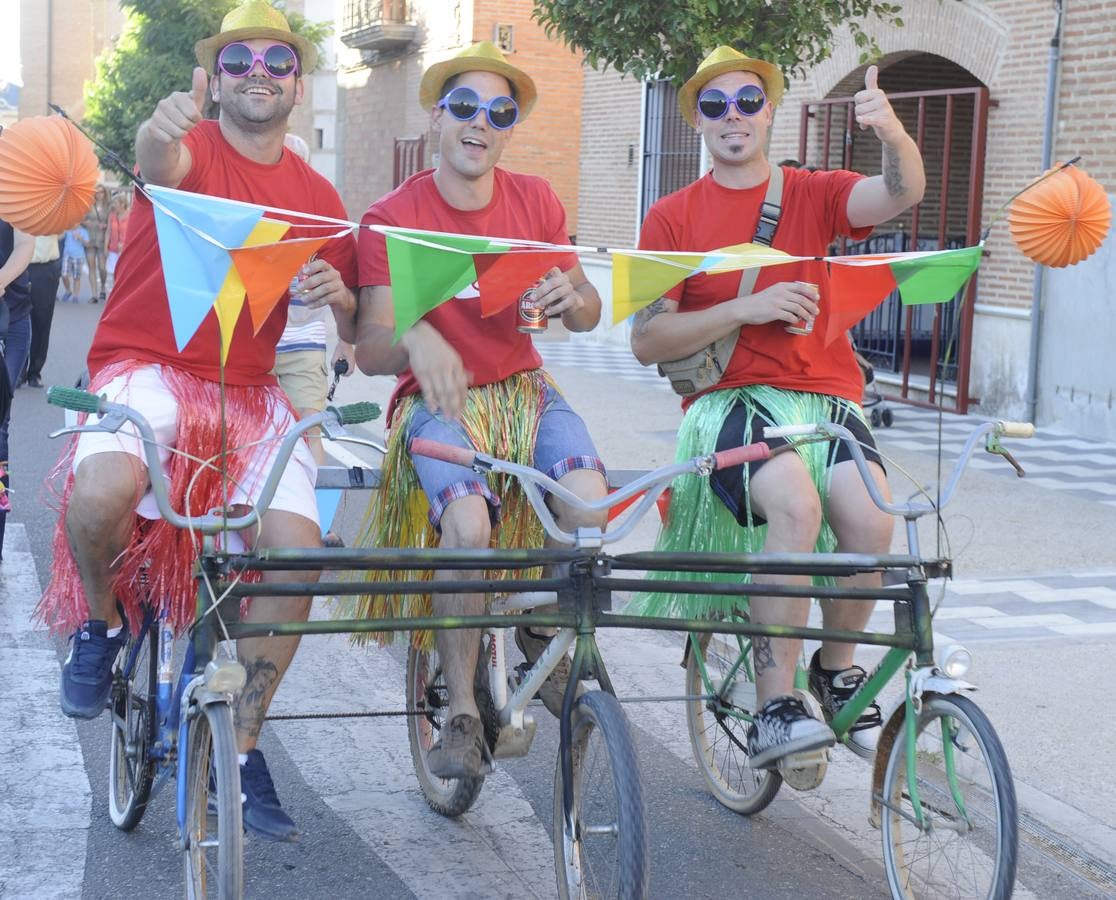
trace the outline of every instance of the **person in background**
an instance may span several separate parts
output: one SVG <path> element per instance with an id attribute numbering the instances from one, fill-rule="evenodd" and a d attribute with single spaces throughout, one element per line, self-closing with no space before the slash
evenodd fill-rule
<path id="1" fill-rule="evenodd" d="M 88 234 L 88 241 L 85 246 L 85 257 L 89 273 L 91 293 L 91 303 L 96 303 L 105 299 L 106 257 L 104 247 L 109 215 L 109 204 L 108 193 L 104 185 L 97 185 L 94 201 L 83 222 Z"/>
<path id="2" fill-rule="evenodd" d="M 80 301 L 80 294 L 83 268 L 86 261 L 86 247 L 89 242 L 89 234 L 85 226 L 79 225 L 67 231 L 63 242 L 62 259 L 62 280 L 64 291 L 62 302 L 72 301 L 76 303 Z"/>
<path id="3" fill-rule="evenodd" d="M 129 213 L 129 196 L 127 190 L 121 189 L 113 195 L 104 241 L 106 275 L 104 280 L 102 298 L 110 291 L 114 279 L 117 262 L 124 244 Z"/>
<path id="4" fill-rule="evenodd" d="M 350 376 L 356 368 L 352 345 L 339 339 L 327 369 L 326 364 L 327 342 L 326 309 L 309 309 L 302 300 L 297 278 L 293 280 L 286 327 L 276 348 L 275 373 L 282 388 L 301 418 L 320 412 L 326 407 L 329 375 L 341 358 L 345 359 L 345 374 Z M 287 133 L 284 138 L 285 147 L 305 162 L 309 162 L 310 152 L 306 141 L 295 133 Z M 319 433 L 315 432 L 310 437 L 311 449 L 319 466 L 326 460 Z M 334 547 L 343 546 L 340 536 L 328 530 L 323 537 L 323 545 Z"/>
<path id="5" fill-rule="evenodd" d="M 5 391 L 10 393 L 27 361 L 31 332 L 31 294 L 29 277 L 26 271 L 32 258 L 35 244 L 34 238 L 17 230 L 7 222 L 0 219 L 0 295 L 3 307 L 0 311 L 0 318 L 8 323 L 0 332 L 3 336 L 7 384 L 0 386 Z M 0 554 L 2 554 L 3 535 L 7 512 L 11 509 L 9 491 L 8 437 L 10 416 L 10 408 L 0 419 Z"/>
<path id="6" fill-rule="evenodd" d="M 58 235 L 47 234 L 35 239 L 35 251 L 31 257 L 31 264 L 27 268 L 27 275 L 31 280 L 31 352 L 27 359 L 27 373 L 22 382 L 30 387 L 43 387 L 43 366 L 46 362 L 47 348 L 50 344 L 50 327 L 54 317 L 54 305 L 58 297 L 58 283 L 62 277 L 62 260 L 58 248 Z"/>

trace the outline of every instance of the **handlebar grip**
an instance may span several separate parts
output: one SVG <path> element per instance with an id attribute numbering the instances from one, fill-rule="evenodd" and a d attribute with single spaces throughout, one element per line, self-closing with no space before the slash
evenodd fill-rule
<path id="1" fill-rule="evenodd" d="M 375 403 L 363 401 L 342 406 L 332 406 L 328 408 L 335 413 L 342 424 L 356 424 L 377 419 L 381 413 L 380 406 Z"/>
<path id="2" fill-rule="evenodd" d="M 410 447 L 411 453 L 471 468 L 475 462 L 476 451 L 471 449 L 422 438 L 416 438 L 411 441 Z"/>
<path id="3" fill-rule="evenodd" d="M 763 433 L 765 438 L 784 438 L 806 436 L 814 435 L 819 433 L 818 427 L 813 424 L 803 424 L 801 425 L 771 426 L 764 427 Z"/>
<path id="4" fill-rule="evenodd" d="M 79 389 L 60 386 L 51 386 L 47 393 L 47 403 L 73 411 L 97 414 L 100 410 L 103 398 L 95 394 Z"/>
<path id="5" fill-rule="evenodd" d="M 1016 422 L 1001 420 L 997 422 L 997 430 L 1001 436 L 1015 438 L 1030 438 L 1034 436 L 1036 429 L 1034 424 L 1026 422 Z"/>
<path id="6" fill-rule="evenodd" d="M 767 444 L 761 442 L 742 446 L 714 453 L 714 469 L 723 469 L 761 459 L 766 459 L 770 456 L 771 450 Z"/>

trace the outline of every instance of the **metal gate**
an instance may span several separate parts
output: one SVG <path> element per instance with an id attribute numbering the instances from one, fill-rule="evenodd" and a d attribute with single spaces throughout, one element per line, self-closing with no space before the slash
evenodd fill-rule
<path id="1" fill-rule="evenodd" d="M 976 245 L 980 238 L 987 117 L 990 100 L 986 86 L 888 94 L 891 103 L 912 133 L 923 157 L 927 176 L 927 192 L 923 202 L 862 242 L 840 241 L 835 252 L 852 254 L 951 248 Z M 896 291 L 852 331 L 858 350 L 880 371 L 899 375 L 897 399 L 966 412 L 973 399 L 969 395 L 969 377 L 976 276 L 949 303 L 903 307 Z M 853 120 L 853 97 L 840 97 L 802 104 L 798 158 L 821 169 L 840 168 L 870 171 L 879 165 L 879 142 L 870 131 L 864 141 Z M 875 163 L 867 157 L 874 151 Z"/>
<path id="2" fill-rule="evenodd" d="M 700 176 L 701 136 L 683 120 L 678 111 L 676 87 L 667 80 L 646 82 L 643 152 L 643 173 L 640 203 L 640 223 L 644 219 L 651 206 L 659 199 L 692 183 Z"/>

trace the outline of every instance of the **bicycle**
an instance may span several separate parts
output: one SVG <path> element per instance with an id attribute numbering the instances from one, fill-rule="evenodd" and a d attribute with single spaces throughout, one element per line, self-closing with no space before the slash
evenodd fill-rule
<path id="1" fill-rule="evenodd" d="M 51 434 L 51 438 L 82 431 L 116 431 L 130 421 L 142 438 L 152 490 L 162 517 L 177 527 L 189 529 L 203 536 L 197 613 L 180 671 L 174 676 L 174 631 L 149 607 L 137 632 L 129 638 L 115 665 L 109 704 L 112 723 L 109 760 L 109 816 L 122 831 L 133 830 L 142 818 L 151 799 L 175 776 L 178 842 L 183 853 L 188 898 L 237 898 L 243 895 L 243 831 L 239 767 L 233 719 L 233 700 L 247 678 L 242 664 L 218 650 L 221 641 L 234 636 L 235 626 L 219 623 L 215 614 L 221 605 L 205 586 L 221 570 L 216 536 L 253 527 L 272 499 L 287 459 L 303 433 L 319 426 L 327 436 L 342 437 L 345 424 L 367 421 L 380 415 L 375 404 L 361 403 L 327 410 L 299 421 L 281 440 L 277 461 L 262 488 L 258 506 L 237 517 L 218 510 L 199 516 L 183 516 L 171 507 L 154 436 L 146 420 L 138 412 L 79 389 L 51 387 L 48 402 L 74 412 L 96 414 L 101 418 L 95 425 L 70 425 Z"/>
<path id="2" fill-rule="evenodd" d="M 1007 758 L 989 720 L 966 694 L 976 689 L 962 679 L 972 658 L 959 644 L 942 648 L 935 659 L 927 578 L 949 575 L 950 561 L 922 559 L 915 522 L 924 515 L 941 511 L 951 500 L 962 473 L 982 437 L 987 451 L 1004 455 L 1022 475 L 1022 470 L 1000 443 L 1001 436 L 1030 437 L 1034 426 L 992 421 L 974 429 L 938 502 L 888 503 L 879 492 L 857 441 L 844 427 L 832 423 L 765 429 L 765 436 L 845 441 L 876 506 L 905 520 L 908 557 L 856 557 L 836 553 L 814 558 L 760 554 L 785 573 L 843 575 L 872 571 L 901 575 L 905 586 L 872 591 L 843 588 L 757 586 L 743 593 L 778 596 L 877 597 L 895 602 L 896 634 L 843 634 L 823 629 L 785 628 L 781 634 L 890 646 L 884 657 L 830 724 L 839 742 L 846 742 L 858 718 L 899 671 L 905 667 L 904 700 L 884 723 L 874 761 L 870 823 L 882 831 L 884 863 L 892 896 L 913 898 L 945 892 L 954 897 L 971 886 L 974 896 L 1009 897 L 1013 889 L 1018 838 L 1014 790 Z M 800 790 L 816 787 L 824 776 L 828 750 L 786 759 L 777 769 L 753 770 L 747 764 L 746 730 L 757 704 L 748 635 L 771 633 L 750 625 L 743 609 L 731 617 L 735 626 L 725 638 L 712 643 L 709 632 L 689 632 L 685 652 L 688 731 L 700 772 L 717 801 L 743 815 L 756 815 L 773 800 L 783 780 Z M 949 864 L 943 858 L 956 849 L 969 862 L 969 883 L 958 885 L 963 858 Z M 717 571 L 753 572 L 761 570 L 745 561 L 734 568 L 728 564 Z"/>

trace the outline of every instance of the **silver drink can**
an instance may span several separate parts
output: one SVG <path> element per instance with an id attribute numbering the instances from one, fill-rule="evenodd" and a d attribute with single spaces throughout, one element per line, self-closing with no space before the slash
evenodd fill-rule
<path id="1" fill-rule="evenodd" d="M 536 333 L 546 331 L 548 326 L 548 320 L 544 312 L 536 303 L 537 292 L 536 287 L 531 287 L 520 296 L 518 303 L 518 331 L 525 333 Z"/>

